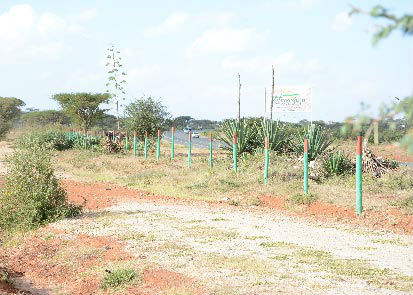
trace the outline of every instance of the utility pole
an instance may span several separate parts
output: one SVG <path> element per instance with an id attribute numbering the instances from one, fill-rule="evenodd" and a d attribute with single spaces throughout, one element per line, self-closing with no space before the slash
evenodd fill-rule
<path id="1" fill-rule="evenodd" d="M 266 119 L 266 115 L 267 101 L 267 97 L 266 86 L 265 89 L 265 98 L 264 113 L 264 121 Z"/>
<path id="2" fill-rule="evenodd" d="M 272 92 L 270 108 L 270 119 L 272 122 L 273 114 L 273 108 L 274 92 L 274 67 L 272 64 Z"/>
<path id="3" fill-rule="evenodd" d="M 238 121 L 239 123 L 241 118 L 240 113 L 240 98 L 241 84 L 240 79 L 240 75 L 238 72 L 238 80 L 239 86 L 238 101 Z"/>

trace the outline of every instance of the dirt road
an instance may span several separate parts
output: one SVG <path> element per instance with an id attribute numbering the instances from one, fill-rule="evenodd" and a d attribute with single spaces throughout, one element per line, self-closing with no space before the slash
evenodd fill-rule
<path id="1" fill-rule="evenodd" d="M 166 203 L 160 204 L 154 201 L 135 201 L 114 206 L 99 212 L 92 212 L 79 219 L 61 221 L 52 225 L 56 228 L 78 234 L 107 237 L 126 242 L 126 251 L 137 259 L 156 264 L 165 269 L 178 272 L 200 281 L 211 294 L 272 294 L 280 292 L 286 294 L 399 294 L 394 288 L 412 292 L 413 263 L 411 254 L 413 249 L 411 237 L 382 232 L 359 230 L 343 226 L 327 227 L 320 224 L 305 222 L 297 218 L 287 217 L 274 212 L 256 212 L 244 208 L 216 207 L 201 204 L 194 206 L 170 204 Z"/>

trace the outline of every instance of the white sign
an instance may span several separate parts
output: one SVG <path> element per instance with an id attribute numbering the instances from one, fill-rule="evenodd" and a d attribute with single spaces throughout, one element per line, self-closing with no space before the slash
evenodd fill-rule
<path id="1" fill-rule="evenodd" d="M 273 112 L 312 112 L 312 87 L 294 86 L 289 87 L 283 86 L 279 87 L 275 87 L 274 92 Z"/>

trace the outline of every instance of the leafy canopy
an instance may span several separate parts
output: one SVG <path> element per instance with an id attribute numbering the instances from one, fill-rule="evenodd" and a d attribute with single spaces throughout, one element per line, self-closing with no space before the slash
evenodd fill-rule
<path id="1" fill-rule="evenodd" d="M 65 113 L 77 124 L 86 131 L 95 124 L 95 122 L 103 116 L 106 110 L 100 108 L 100 105 L 108 102 L 110 96 L 109 94 L 95 93 L 63 93 L 59 94 L 55 94 L 52 98 L 58 102 L 62 108 Z"/>
<path id="2" fill-rule="evenodd" d="M 148 132 L 148 135 L 153 137 L 157 136 L 157 130 L 163 130 L 167 127 L 167 123 L 170 118 L 170 114 L 168 112 L 166 107 L 161 104 L 161 102 L 156 100 L 149 96 L 149 97 L 138 99 L 128 105 L 125 109 L 125 113 L 127 117 L 125 121 L 126 126 L 129 132 L 137 131 L 137 136 L 142 139 L 144 137 L 145 131 Z"/>
<path id="3" fill-rule="evenodd" d="M 380 19 L 384 19 L 390 22 L 390 23 L 384 26 L 380 26 L 376 33 L 373 36 L 372 41 L 374 45 L 378 43 L 381 40 L 387 37 L 395 30 L 400 29 L 404 35 L 413 35 L 413 18 L 412 14 L 405 14 L 401 16 L 397 16 L 393 14 L 389 13 L 388 9 L 387 9 L 380 5 L 376 5 L 367 13 L 374 18 Z M 352 14 L 365 13 L 358 8 L 353 7 L 349 14 L 352 15 Z"/>
<path id="4" fill-rule="evenodd" d="M 0 97 L 0 138 L 2 137 L 11 129 L 13 120 L 14 120 L 20 115 L 21 111 L 21 107 L 25 105 L 25 104 L 22 100 L 12 97 Z"/>
<path id="5" fill-rule="evenodd" d="M 58 125 L 69 125 L 70 123 L 70 118 L 65 114 L 61 111 L 51 110 L 46 110 L 44 111 L 34 111 L 22 114 L 21 119 L 26 125 L 33 126 Z"/>

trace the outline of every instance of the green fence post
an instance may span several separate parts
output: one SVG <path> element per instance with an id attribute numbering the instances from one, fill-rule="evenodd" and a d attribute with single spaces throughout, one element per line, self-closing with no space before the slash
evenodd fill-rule
<path id="1" fill-rule="evenodd" d="M 357 138 L 356 157 L 356 210 L 357 216 L 361 214 L 363 209 L 362 204 L 362 136 L 358 136 Z"/>
<path id="2" fill-rule="evenodd" d="M 127 154 L 128 152 L 128 134 L 126 131 L 125 138 L 125 150 Z"/>
<path id="3" fill-rule="evenodd" d="M 308 140 L 306 139 L 304 139 L 304 193 L 307 194 L 308 194 Z"/>
<path id="4" fill-rule="evenodd" d="M 157 141 L 157 148 L 156 159 L 159 160 L 160 158 L 160 140 L 161 132 L 162 131 L 158 130 Z"/>
<path id="5" fill-rule="evenodd" d="M 175 129 L 173 126 L 171 129 L 171 160 L 174 160 L 175 154 Z"/>
<path id="6" fill-rule="evenodd" d="M 264 175 L 264 184 L 267 184 L 268 179 L 269 161 L 269 149 L 268 151 L 269 142 L 268 137 L 265 137 L 265 158 Z"/>
<path id="7" fill-rule="evenodd" d="M 190 168 L 191 164 L 191 157 L 192 141 L 192 133 L 190 130 L 189 134 L 188 151 L 188 168 Z"/>
<path id="8" fill-rule="evenodd" d="M 147 131 L 145 131 L 144 147 L 144 158 L 147 159 L 148 155 L 148 141 L 147 137 L 148 137 Z"/>
<path id="9" fill-rule="evenodd" d="M 237 135 L 236 130 L 233 135 L 233 164 L 234 172 L 237 173 Z"/>
<path id="10" fill-rule="evenodd" d="M 213 149 L 212 144 L 213 139 L 212 136 L 212 132 L 210 132 L 209 137 L 209 167 L 212 168 L 213 166 L 213 158 L 212 147 Z"/>
<path id="11" fill-rule="evenodd" d="M 137 133 L 135 129 L 134 131 L 133 146 L 133 152 L 135 159 L 137 155 Z"/>

